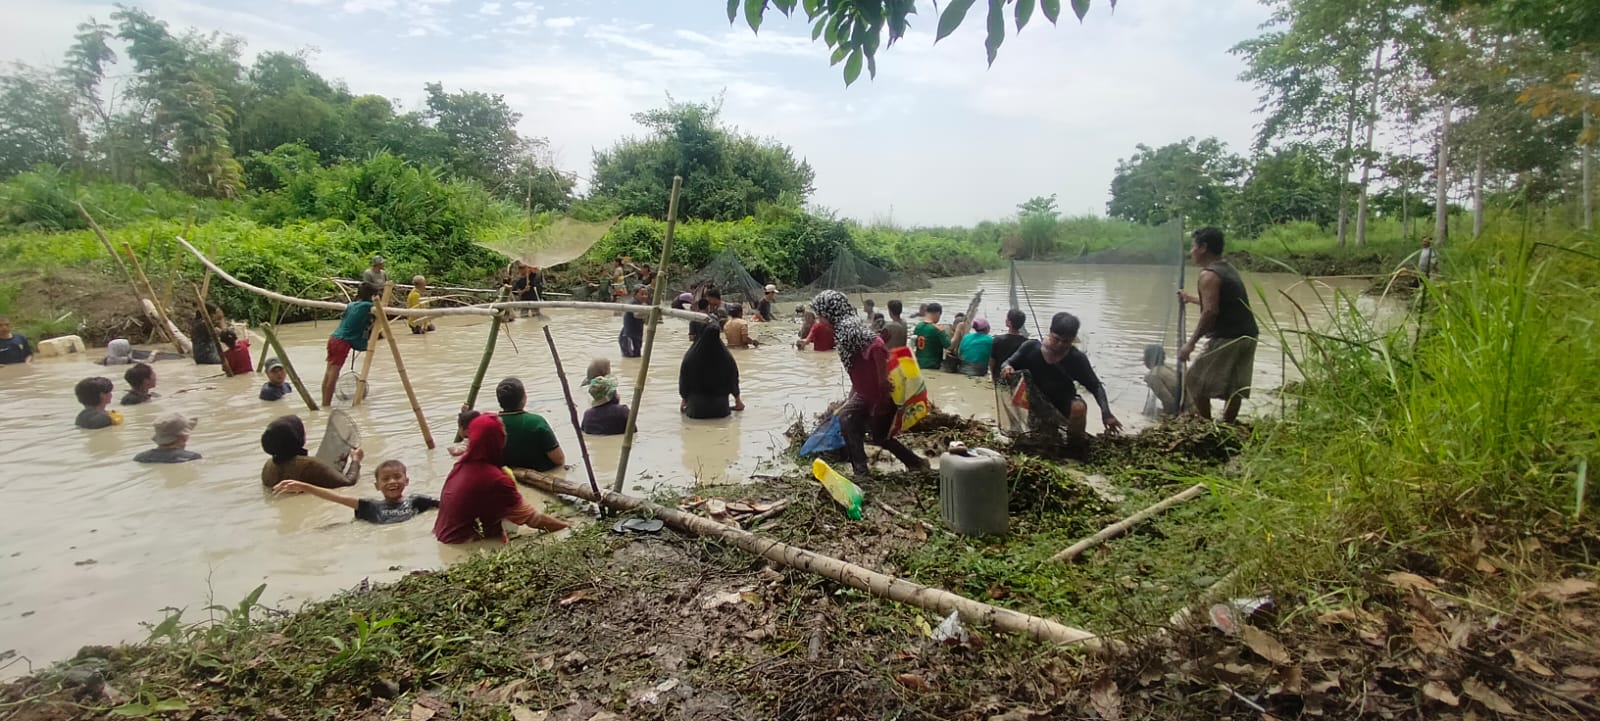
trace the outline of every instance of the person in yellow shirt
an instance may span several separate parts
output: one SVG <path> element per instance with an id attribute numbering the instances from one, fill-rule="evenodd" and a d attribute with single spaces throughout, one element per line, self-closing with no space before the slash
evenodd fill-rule
<path id="1" fill-rule="evenodd" d="M 413 278 L 413 287 L 407 297 L 407 308 L 420 308 L 424 306 L 424 302 L 422 294 L 426 289 L 426 277 L 418 275 Z M 411 316 L 408 321 L 412 334 L 421 334 L 435 330 L 434 324 L 425 317 Z"/>

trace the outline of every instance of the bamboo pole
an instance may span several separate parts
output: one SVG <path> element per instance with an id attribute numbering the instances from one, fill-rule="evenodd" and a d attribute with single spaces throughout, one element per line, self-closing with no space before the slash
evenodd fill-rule
<path id="1" fill-rule="evenodd" d="M 398 315 L 410 315 L 419 317 L 472 316 L 495 316 L 503 309 L 531 308 L 592 310 L 610 313 L 635 312 L 639 310 L 637 305 L 621 303 L 577 301 L 510 301 L 449 308 L 415 309 L 388 307 L 383 310 Z M 219 278 L 235 286 L 270 300 L 276 300 L 287 305 L 336 311 L 342 311 L 348 304 L 336 302 L 299 298 L 271 291 L 242 281 L 223 270 L 190 244 L 180 238 L 178 242 Z M 689 320 L 704 320 L 705 314 L 673 309 L 660 309 L 661 316 Z"/>
<path id="2" fill-rule="evenodd" d="M 94 219 L 82 205 L 83 204 L 74 202 L 79 214 L 86 222 L 94 234 L 111 256 L 127 281 L 136 299 L 142 301 L 143 296 L 139 289 L 137 281 L 127 265 L 122 259 L 104 232 Z M 150 319 L 155 323 L 159 323 L 159 317 Z"/>
<path id="3" fill-rule="evenodd" d="M 1185 287 L 1186 263 L 1187 254 L 1184 247 L 1181 215 L 1179 225 L 1179 258 L 1178 291 L 1180 295 L 1178 302 L 1178 314 L 1176 340 L 1178 356 L 1182 354 L 1182 349 L 1187 345 L 1186 332 L 1186 308 L 1187 302 L 1181 297 Z M 1180 358 L 1175 358 L 1176 372 L 1176 386 L 1175 390 L 1178 413 L 1181 413 L 1184 406 L 1184 378 L 1187 364 Z"/>
<path id="4" fill-rule="evenodd" d="M 372 309 L 375 318 L 374 323 L 369 326 L 367 348 L 362 360 L 362 369 L 358 376 L 357 386 L 352 402 L 352 407 L 359 407 L 367 395 L 367 386 L 374 355 L 371 348 L 377 340 L 386 335 L 383 330 L 387 328 L 387 319 L 384 308 L 391 299 L 393 287 L 392 283 L 386 283 L 378 302 Z M 381 328 L 376 319 L 380 317 L 384 320 Z"/>
<path id="5" fill-rule="evenodd" d="M 545 324 L 542 329 L 551 351 L 556 373 L 561 385 L 567 404 L 571 421 L 577 436 L 580 451 L 587 473 L 591 489 L 596 496 L 600 496 L 600 491 L 590 456 L 586 444 L 575 402 L 568 383 L 549 325 Z"/>
<path id="6" fill-rule="evenodd" d="M 652 297 L 652 306 L 642 350 L 640 368 L 623 440 L 616 477 L 612 485 L 613 492 L 620 492 L 623 487 L 644 391 L 646 385 L 656 332 L 662 313 L 660 306 L 665 290 L 667 271 L 675 233 L 677 205 L 682 183 L 682 176 L 674 176 L 669 197 L 669 204 L 660 269 L 656 275 Z"/>
<path id="7" fill-rule="evenodd" d="M 209 341 L 217 346 L 222 368 L 227 377 L 235 376 L 226 356 L 227 349 L 223 345 L 214 328 L 211 328 L 211 319 L 206 311 L 207 307 L 201 290 L 196 286 L 195 292 L 199 304 L 197 313 L 205 317 L 204 323 L 210 337 Z M 206 342 L 196 337 L 194 343 Z"/>
<path id="8" fill-rule="evenodd" d="M 149 297 L 156 314 L 157 326 L 163 335 L 178 348 L 180 353 L 191 353 L 191 348 L 179 340 L 175 334 L 177 329 L 161 305 L 159 299 L 149 281 L 130 244 L 124 241 L 123 247 L 139 280 Z"/>
<path id="9" fill-rule="evenodd" d="M 652 515 L 678 530 L 722 541 L 775 563 L 821 576 L 880 597 L 943 614 L 955 611 L 968 623 L 986 624 L 1000 631 L 1029 636 L 1042 641 L 1061 644 L 1080 644 L 1095 652 L 1109 645 L 1097 635 L 1085 630 L 1066 626 L 1050 620 L 986 604 L 945 591 L 875 572 L 869 569 L 722 524 L 716 521 L 615 492 L 597 494 L 579 484 L 526 469 L 514 469 L 516 480 L 543 491 L 585 498 L 618 511 L 641 511 Z"/>
<path id="10" fill-rule="evenodd" d="M 491 318 L 491 326 L 485 349 L 469 389 L 469 393 L 463 406 L 463 410 L 471 410 L 475 405 L 486 373 L 495 350 L 502 321 L 500 316 Z M 459 443 L 464 439 L 458 427 L 455 442 Z"/>
<path id="11" fill-rule="evenodd" d="M 1123 520 L 1108 526 L 1092 536 L 1081 540 L 1048 559 L 1053 562 L 1070 562 L 1082 553 L 1126 532 L 1134 526 L 1179 504 L 1200 496 L 1208 490 L 1205 484 L 1197 484 L 1142 510 Z"/>
<path id="12" fill-rule="evenodd" d="M 263 323 L 260 327 L 267 345 L 271 347 L 282 364 L 294 388 L 310 410 L 315 411 L 319 410 L 318 406 L 296 371 L 287 353 L 279 341 L 276 334 L 272 323 Z"/>
<path id="13" fill-rule="evenodd" d="M 434 449 L 436 445 L 422 409 L 406 372 L 396 337 L 391 330 L 386 312 L 374 307 L 375 322 L 391 351 L 401 383 L 416 418 L 427 448 Z M 393 287 L 393 283 L 387 283 L 384 295 L 389 295 Z M 361 385 L 365 387 L 365 376 Z"/>
<path id="14" fill-rule="evenodd" d="M 263 343 L 260 355 L 255 365 L 255 369 L 257 373 L 265 373 L 264 365 L 270 349 L 270 344 Z M 275 324 L 281 320 L 280 305 L 274 300 L 268 310 L 268 320 L 263 323 L 271 323 Z"/>

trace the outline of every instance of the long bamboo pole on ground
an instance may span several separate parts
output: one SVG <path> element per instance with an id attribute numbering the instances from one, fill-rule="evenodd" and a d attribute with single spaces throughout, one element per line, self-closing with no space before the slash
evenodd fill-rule
<path id="1" fill-rule="evenodd" d="M 1092 536 L 1081 540 L 1048 559 L 1053 562 L 1069 562 L 1086 551 L 1125 533 L 1136 525 L 1179 504 L 1195 498 L 1205 493 L 1208 488 L 1203 484 L 1197 484 L 1142 510 L 1123 520 L 1108 526 Z"/>
<path id="2" fill-rule="evenodd" d="M 380 309 L 374 307 L 375 323 L 379 328 L 382 336 L 386 339 L 396 365 L 396 370 L 411 407 L 416 418 L 426 446 L 430 450 L 436 447 L 427 421 L 405 369 L 397 340 L 389 325 L 387 314 Z M 393 287 L 393 283 L 388 283 L 384 295 L 389 294 Z"/>
<path id="3" fill-rule="evenodd" d="M 378 302 L 372 308 L 375 320 L 369 327 L 367 349 L 362 360 L 362 369 L 357 378 L 357 386 L 352 402 L 352 407 L 358 407 L 365 399 L 370 371 L 374 357 L 372 350 L 374 343 L 382 337 L 388 335 L 384 331 L 387 327 L 387 319 L 384 308 L 391 299 L 393 287 L 392 283 L 387 283 L 383 289 Z M 380 326 L 376 319 L 383 317 L 384 323 Z"/>
<path id="4" fill-rule="evenodd" d="M 574 482 L 525 469 L 515 469 L 516 480 L 544 491 L 584 498 L 618 511 L 640 511 L 648 513 L 681 531 L 722 541 L 777 564 L 805 571 L 872 594 L 919 608 L 945 614 L 955 611 L 968 623 L 986 624 L 1003 632 L 1025 635 L 1050 643 L 1079 644 L 1096 652 L 1106 646 L 1105 641 L 1089 631 L 1066 626 L 1050 620 L 986 604 L 945 591 L 879 573 L 866 568 L 728 526 L 712 520 L 616 492 L 596 493 Z"/>
<path id="5" fill-rule="evenodd" d="M 177 333 L 177 327 L 171 321 L 149 281 L 130 244 L 124 241 L 123 247 L 140 282 L 148 295 L 157 317 L 156 325 L 162 335 L 177 347 L 180 353 L 190 353 L 192 349 L 189 344 L 179 340 Z"/>
<path id="6" fill-rule="evenodd" d="M 294 388 L 311 411 L 318 411 L 319 407 L 304 384 L 303 384 L 290 359 L 277 337 L 272 323 L 262 323 L 260 328 L 267 345 L 273 349 L 284 368 Z"/>
<path id="7" fill-rule="evenodd" d="M 669 205 L 660 268 L 653 282 L 652 305 L 642 351 L 640 369 L 625 430 L 616 477 L 612 486 L 613 492 L 620 492 L 623 488 L 648 374 L 657 327 L 662 314 L 660 306 L 665 290 L 666 280 L 675 231 L 677 206 L 682 184 L 682 176 L 674 176 L 669 197 Z"/>
<path id="8" fill-rule="evenodd" d="M 580 451 L 592 490 L 596 496 L 600 495 L 600 491 L 590 456 L 586 444 L 575 402 L 568 382 L 551 332 L 547 323 L 542 329 L 552 354 L 555 369 L 565 397 L 574 431 L 577 436 Z"/>

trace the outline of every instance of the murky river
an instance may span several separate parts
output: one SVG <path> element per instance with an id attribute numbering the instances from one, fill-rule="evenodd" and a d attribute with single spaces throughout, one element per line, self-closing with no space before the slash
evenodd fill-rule
<path id="1" fill-rule="evenodd" d="M 39 360 L 32 367 L 0 366 L 0 466 L 0 506 L 8 514 L 0 530 L 0 653 L 12 648 L 36 666 L 70 655 L 80 644 L 142 639 L 141 622 L 159 620 L 164 607 L 188 607 L 188 619 L 204 618 L 208 602 L 232 605 L 258 584 L 268 584 L 263 602 L 291 607 L 360 583 L 392 580 L 417 567 L 438 567 L 476 550 L 441 547 L 431 537 L 432 516 L 386 527 L 351 522 L 348 509 L 309 497 L 273 498 L 260 487 L 260 430 L 276 415 L 299 412 L 306 420 L 313 451 L 326 414 L 308 412 L 295 395 L 270 405 L 255 398 L 261 376 L 227 378 L 183 360 L 157 362 L 159 399 L 123 410 L 125 425 L 104 431 L 77 430 L 72 385 L 83 376 L 106 375 L 123 391 L 122 368 L 96 366 L 91 355 Z M 626 491 L 744 478 L 775 467 L 783 430 L 800 414 L 815 414 L 846 391 L 847 381 L 834 352 L 797 351 L 792 344 L 797 325 L 784 321 L 752 327 L 767 346 L 736 351 L 747 410 L 721 421 L 683 420 L 675 392 L 679 361 L 688 344 L 686 322 L 667 320 L 659 332 Z M 1130 427 L 1144 426 L 1141 348 L 1161 341 L 1173 352 L 1173 269 L 1141 266 L 1024 265 L 1019 270 L 1038 324 L 1067 309 L 1083 318 L 1082 344 L 1107 385 L 1116 414 Z M 398 458 L 408 465 L 412 491 L 437 495 L 451 466 L 445 449 L 487 337 L 486 320 L 444 317 L 433 335 L 399 335 L 406 365 L 440 447 L 426 450 L 384 344 L 376 345 L 371 397 L 351 415 L 359 423 L 369 470 L 381 459 Z M 628 402 L 640 361 L 619 359 L 615 339 L 620 319 L 600 312 L 547 312 L 544 320 L 518 320 L 501 339 L 478 408 L 493 408 L 493 384 L 504 376 L 520 376 L 529 388 L 529 409 L 547 416 L 573 463 L 579 463 L 577 441 L 540 327 L 550 323 L 574 391 L 591 356 L 611 357 Z M 980 276 L 938 280 L 930 290 L 897 294 L 909 309 L 924 301 L 941 301 L 949 319 L 982 287 L 984 311 L 1000 333 L 1007 302 L 1007 273 L 998 271 Z M 174 409 L 201 419 L 188 447 L 204 454 L 204 461 L 180 465 L 139 465 L 129 459 L 150 444 L 151 421 Z M 936 404 L 952 412 L 992 418 L 996 403 L 987 381 L 931 372 L 928 383 Z M 1277 292 L 1286 289 L 1320 323 L 1329 288 L 1285 275 L 1246 276 L 1266 292 L 1273 316 L 1290 324 L 1292 309 Z M 315 390 L 331 322 L 284 327 L 280 334 L 296 367 Z M 1264 336 L 1254 372 L 1257 388 L 1275 388 L 1282 380 L 1279 349 Z M 602 485 L 615 475 L 621 437 L 586 439 Z M 1271 394 L 1257 393 L 1253 411 L 1270 412 Z M 369 472 L 353 492 L 374 496 Z M 27 665 L 14 662 L 0 676 L 25 674 Z M 569 478 L 583 478 L 581 466 L 568 470 Z"/>

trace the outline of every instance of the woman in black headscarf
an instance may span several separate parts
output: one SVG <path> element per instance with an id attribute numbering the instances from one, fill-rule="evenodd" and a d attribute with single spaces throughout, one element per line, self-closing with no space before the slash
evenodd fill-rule
<path id="1" fill-rule="evenodd" d="M 272 457 L 263 466 L 262 484 L 271 489 L 284 480 L 295 480 L 323 488 L 337 488 L 355 485 L 360 476 L 360 462 L 364 455 L 360 448 L 352 449 L 348 454 L 347 468 L 342 472 L 318 458 L 309 455 L 306 449 L 306 432 L 302 421 L 297 415 L 287 415 L 271 421 L 261 436 L 261 448 Z"/>
<path id="2" fill-rule="evenodd" d="M 684 357 L 680 369 L 679 386 L 681 401 L 680 408 L 689 418 L 704 419 L 727 417 L 731 411 L 742 411 L 745 407 L 740 397 L 738 368 L 733 356 L 721 339 L 721 328 L 719 323 L 710 322 L 703 327 Z M 731 395 L 734 401 L 730 411 L 728 400 Z"/>

